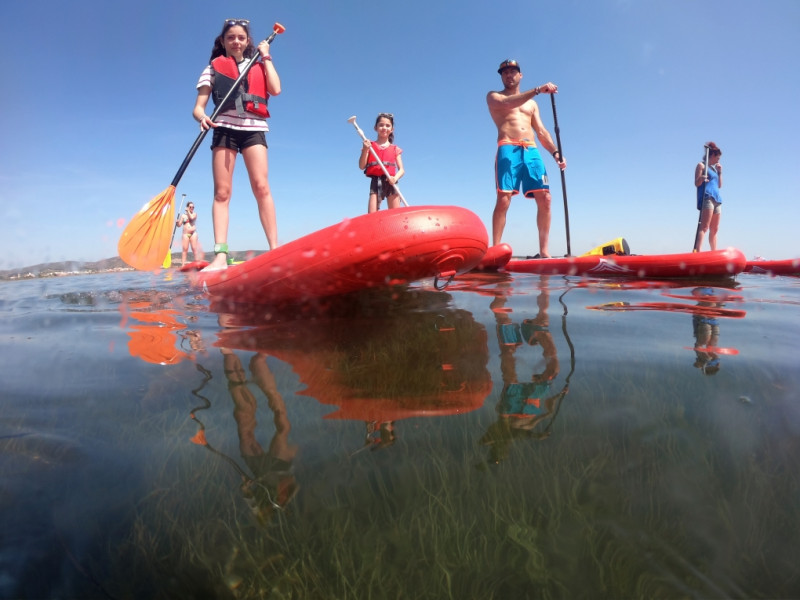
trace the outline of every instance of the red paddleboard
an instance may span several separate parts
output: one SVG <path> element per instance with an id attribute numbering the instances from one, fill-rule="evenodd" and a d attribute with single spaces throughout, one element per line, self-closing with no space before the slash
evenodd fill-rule
<path id="1" fill-rule="evenodd" d="M 204 260 L 199 260 L 197 261 L 189 262 L 182 266 L 177 269 L 181 272 L 199 271 L 209 265 L 209 262 Z"/>
<path id="2" fill-rule="evenodd" d="M 512 249 L 510 245 L 502 243 L 488 248 L 485 255 L 474 269 L 476 271 L 496 271 L 506 265 L 512 257 Z"/>
<path id="3" fill-rule="evenodd" d="M 455 206 L 414 206 L 374 212 L 346 220 L 293 241 L 239 264 L 217 271 L 201 271 L 191 276 L 193 285 L 203 289 L 210 297 L 239 302 L 266 304 L 300 301 L 431 278 L 446 279 L 474 268 L 485 254 L 488 246 L 488 235 L 479 217 L 469 210 Z"/>
<path id="4" fill-rule="evenodd" d="M 663 278 L 677 278 L 723 276 L 731 276 L 743 271 L 747 262 L 743 253 L 734 247 L 724 250 L 658 255 L 615 255 L 601 256 L 597 255 L 542 259 L 511 259 L 504 268 L 506 271 L 532 273 L 550 275 L 574 275 L 604 277 Z"/>
<path id="5" fill-rule="evenodd" d="M 744 272 L 775 275 L 800 275 L 800 257 L 794 259 L 772 260 L 759 260 L 747 261 Z"/>

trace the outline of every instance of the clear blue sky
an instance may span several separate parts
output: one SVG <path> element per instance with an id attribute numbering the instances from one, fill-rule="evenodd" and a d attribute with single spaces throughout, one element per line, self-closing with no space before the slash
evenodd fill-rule
<path id="1" fill-rule="evenodd" d="M 347 118 L 354 114 L 369 135 L 377 112 L 393 112 L 407 173 L 400 187 L 411 205 L 458 204 L 477 212 L 489 229 L 495 195 L 493 173 L 496 132 L 484 102 L 487 91 L 502 87 L 495 69 L 504 58 L 517 58 L 523 67 L 523 90 L 551 80 L 560 86 L 556 99 L 563 150 L 569 164 L 566 174 L 572 251 L 574 255 L 622 235 L 636 254 L 690 251 L 696 226 L 693 173 L 706 141 L 713 140 L 723 149 L 724 181 L 720 246 L 738 246 L 747 256 L 800 257 L 800 148 L 798 118 L 800 99 L 800 1 L 792 0 L 741 1 L 569 0 L 488 2 L 484 0 L 386 2 L 379 0 L 168 1 L 46 0 L 35 3 L 3 2 L 0 11 L 3 74 L 0 230 L 4 246 L 0 270 L 58 260 L 92 261 L 113 256 L 123 226 L 144 203 L 167 188 L 197 134 L 191 115 L 197 80 L 225 17 L 250 18 L 254 37 L 265 38 L 277 20 L 288 29 L 271 48 L 284 92 L 271 101 L 270 172 L 282 244 L 366 210 L 368 183 L 356 166 L 361 142 Z M 238 250 L 267 248 L 243 165 L 239 158 L 231 210 L 230 246 Z M 199 207 L 201 240 L 206 251 L 213 246 L 209 136 L 178 185 L 176 204 L 184 193 Z M 535 253 L 535 206 L 515 196 L 504 238 L 518 254 Z M 566 253 L 562 188 L 554 162 L 548 157 L 554 209 L 550 251 Z M 554 135 L 549 96 L 539 101 L 545 123 Z"/>

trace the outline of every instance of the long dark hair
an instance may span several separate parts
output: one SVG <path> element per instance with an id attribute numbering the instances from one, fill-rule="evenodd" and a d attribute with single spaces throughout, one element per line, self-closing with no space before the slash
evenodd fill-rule
<path id="1" fill-rule="evenodd" d="M 389 134 L 388 139 L 390 143 L 394 143 L 394 121 L 393 114 L 389 113 L 379 113 L 376 119 L 374 127 L 376 129 L 379 122 L 381 118 L 385 118 L 391 122 L 393 130 L 392 133 Z"/>
<path id="2" fill-rule="evenodd" d="M 245 25 L 240 22 L 236 22 L 229 20 L 224 23 L 224 25 L 221 32 L 214 41 L 214 43 L 209 61 L 209 63 L 219 56 L 226 56 L 226 53 L 224 45 L 224 39 L 228 30 L 234 26 L 239 26 L 244 29 L 248 37 L 248 44 L 243 53 L 244 58 L 251 58 L 256 50 L 255 46 L 252 41 L 252 37 L 250 34 L 249 25 Z"/>

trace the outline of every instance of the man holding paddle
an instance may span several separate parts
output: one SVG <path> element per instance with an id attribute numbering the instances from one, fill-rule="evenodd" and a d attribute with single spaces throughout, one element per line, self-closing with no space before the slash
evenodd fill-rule
<path id="1" fill-rule="evenodd" d="M 551 220 L 551 198 L 546 170 L 534 139 L 534 134 L 544 148 L 552 154 L 561 170 L 566 169 L 566 161 L 557 148 L 550 134 L 542 123 L 538 106 L 532 98 L 541 93 L 557 94 L 557 86 L 551 82 L 520 93 L 521 69 L 516 60 L 504 60 L 498 70 L 505 88 L 500 91 L 492 91 L 487 94 L 487 104 L 498 131 L 498 145 L 495 167 L 497 198 L 492 221 L 492 245 L 500 244 L 506 221 L 506 216 L 512 196 L 519 193 L 520 186 L 525 197 L 534 198 L 537 204 L 537 225 L 539 237 L 539 253 L 536 257 L 549 258 L 549 232 Z"/>

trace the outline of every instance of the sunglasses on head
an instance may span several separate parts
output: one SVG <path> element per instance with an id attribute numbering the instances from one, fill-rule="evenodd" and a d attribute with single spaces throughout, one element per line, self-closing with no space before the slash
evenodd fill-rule
<path id="1" fill-rule="evenodd" d="M 391 113 L 379 113 L 378 117 L 380 118 L 382 117 L 386 118 L 393 119 L 393 114 Z"/>
<path id="2" fill-rule="evenodd" d="M 249 20 L 243 19 L 225 19 L 225 26 L 238 26 L 249 27 Z"/>

